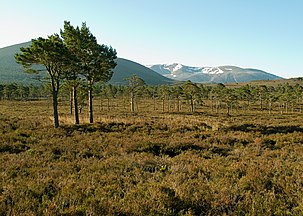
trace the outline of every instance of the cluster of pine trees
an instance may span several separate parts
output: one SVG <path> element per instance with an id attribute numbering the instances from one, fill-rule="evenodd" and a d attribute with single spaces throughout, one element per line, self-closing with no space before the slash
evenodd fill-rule
<path id="1" fill-rule="evenodd" d="M 106 82 L 112 77 L 112 70 L 116 65 L 115 59 L 117 58 L 116 50 L 108 46 L 98 44 L 95 36 L 90 31 L 84 22 L 81 27 L 74 27 L 68 21 L 64 21 L 64 29 L 60 31 L 60 34 L 54 34 L 45 38 L 33 39 L 30 47 L 26 47 L 20 48 L 21 52 L 15 55 L 16 61 L 21 64 L 27 69 L 26 72 L 31 73 L 38 73 L 46 70 L 48 74 L 52 94 L 54 117 L 54 124 L 55 128 L 59 127 L 58 106 L 58 98 L 59 90 L 63 82 L 68 83 L 73 89 L 73 99 L 75 110 L 76 125 L 79 123 L 77 96 L 77 89 L 82 82 L 85 82 L 88 90 L 90 118 L 90 122 L 93 123 L 93 110 L 92 101 L 93 97 L 92 93 L 94 84 L 98 82 Z M 42 69 L 36 65 L 41 65 L 46 67 Z"/>

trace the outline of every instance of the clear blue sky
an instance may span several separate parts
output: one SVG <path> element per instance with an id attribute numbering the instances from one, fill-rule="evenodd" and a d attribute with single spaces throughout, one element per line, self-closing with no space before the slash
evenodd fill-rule
<path id="1" fill-rule="evenodd" d="M 85 21 L 92 32 L 97 38 L 99 43 L 110 45 L 117 50 L 118 56 L 132 60 L 142 64 L 171 63 L 176 62 L 192 66 L 212 66 L 231 65 L 261 69 L 287 78 L 303 76 L 303 0 L 80 0 L 0 0 L 0 24 L 1 28 L 0 41 L 0 47 L 21 43 L 40 36 L 45 37 L 54 33 L 58 33 L 63 26 L 64 19 L 69 21 L 76 26 Z"/>

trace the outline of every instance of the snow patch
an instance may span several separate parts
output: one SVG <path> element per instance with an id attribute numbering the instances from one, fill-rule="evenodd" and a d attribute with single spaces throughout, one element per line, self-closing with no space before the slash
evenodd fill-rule
<path id="1" fill-rule="evenodd" d="M 220 74 L 224 73 L 220 68 L 216 67 L 206 67 L 202 69 L 202 72 L 208 74 Z"/>
<path id="2" fill-rule="evenodd" d="M 174 68 L 173 71 L 176 71 L 182 68 L 182 65 L 181 64 L 177 64 Z"/>

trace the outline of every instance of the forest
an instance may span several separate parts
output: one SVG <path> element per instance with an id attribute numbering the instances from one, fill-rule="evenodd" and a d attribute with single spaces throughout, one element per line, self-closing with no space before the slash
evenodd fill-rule
<path id="1" fill-rule="evenodd" d="M 58 96 L 58 106 L 60 127 L 54 128 L 52 124 L 52 97 L 50 84 L 38 86 L 25 86 L 13 84 L 0 85 L 0 173 L 1 177 L 0 190 L 0 215 L 7 215 L 303 215 L 303 190 L 302 173 L 303 137 L 302 88 L 301 79 L 269 85 L 254 83 L 232 86 L 222 84 L 204 85 L 187 82 L 177 85 L 147 86 L 142 82 L 133 82 L 127 86 L 95 85 L 93 106 L 95 122 L 90 124 L 86 85 L 78 87 L 79 117 L 80 122 L 76 125 L 71 100 L 71 89 L 69 85 L 63 85 Z"/>

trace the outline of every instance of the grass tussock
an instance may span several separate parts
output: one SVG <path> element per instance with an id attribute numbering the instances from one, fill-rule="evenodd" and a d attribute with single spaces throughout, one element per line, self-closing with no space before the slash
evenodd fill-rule
<path id="1" fill-rule="evenodd" d="M 274 115 L 256 114 L 250 113 L 228 117 L 223 114 L 208 115 L 205 111 L 197 114 L 144 112 L 135 114 L 115 111 L 105 113 L 97 112 L 95 116 L 97 122 L 92 124 L 71 125 L 72 117 L 64 110 L 61 116 L 61 128 L 53 129 L 51 119 L 51 111 L 43 101 L 29 102 L 0 102 L 0 215 L 303 215 L 303 128 L 301 124 L 303 118 L 302 114 Z M 86 119 L 85 112 L 81 117 Z"/>

